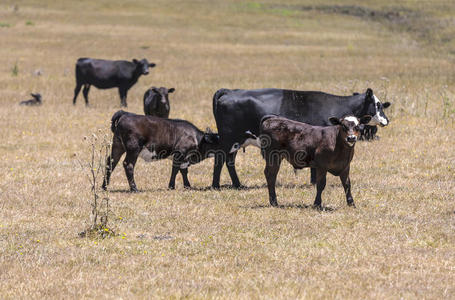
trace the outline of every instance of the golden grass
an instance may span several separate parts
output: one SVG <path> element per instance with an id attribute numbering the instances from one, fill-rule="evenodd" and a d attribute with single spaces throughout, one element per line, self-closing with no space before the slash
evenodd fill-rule
<path id="1" fill-rule="evenodd" d="M 120 1 L 7 1 L 0 4 L 0 22 L 11 26 L 0 28 L 0 151 L 0 298 L 140 298 L 144 297 L 175 298 L 455 298 L 455 187 L 453 58 L 445 47 L 429 47 L 415 35 L 360 18 L 316 12 L 272 10 L 264 4 L 235 1 L 137 1 L 133 4 Z M 286 163 L 279 173 L 278 201 L 282 208 L 269 208 L 262 161 L 256 148 L 239 154 L 237 169 L 245 190 L 205 190 L 210 185 L 213 161 L 209 159 L 189 169 L 189 178 L 195 190 L 184 191 L 179 176 L 176 191 L 167 191 L 170 161 L 149 164 L 139 161 L 135 172 L 137 184 L 142 193 L 129 195 L 127 182 L 121 165 L 114 171 L 110 187 L 114 215 L 110 223 L 120 231 L 120 236 L 103 240 L 81 239 L 76 234 L 86 227 L 89 217 L 89 185 L 72 154 L 89 157 L 83 137 L 97 131 L 108 132 L 110 116 L 120 107 L 116 90 L 90 90 L 90 108 L 84 108 L 82 94 L 76 106 L 71 105 L 74 86 L 74 62 L 82 56 L 113 59 L 147 58 L 158 65 L 131 89 L 128 97 L 129 111 L 142 113 L 142 94 L 151 85 L 176 87 L 171 99 L 171 117 L 188 119 L 201 128 L 216 126 L 212 116 L 211 97 L 218 88 L 248 88 L 271 87 L 319 90 L 341 94 L 373 88 L 380 97 L 394 103 L 387 113 L 393 123 L 380 131 L 381 141 L 357 144 L 352 170 L 353 193 L 358 209 L 347 208 L 339 179 L 330 176 L 322 201 L 332 211 L 320 212 L 307 207 L 314 201 L 315 190 L 308 183 L 308 170 L 295 175 Z M 442 0 L 430 6 L 414 1 L 402 2 L 403 6 L 445 20 L 455 7 Z M 45 105 L 37 108 L 20 107 L 16 104 L 31 92 L 41 92 Z M 367 1 L 362 4 L 377 9 L 393 6 L 394 2 Z M 222 174 L 222 185 L 231 184 L 225 169 Z M 17 62 L 19 72 L 15 77 L 11 70 Z M 35 69 L 42 69 L 43 76 L 32 75 Z"/>

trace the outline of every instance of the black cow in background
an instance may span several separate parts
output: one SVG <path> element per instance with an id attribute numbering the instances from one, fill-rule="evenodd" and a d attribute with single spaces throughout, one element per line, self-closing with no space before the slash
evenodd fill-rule
<path id="1" fill-rule="evenodd" d="M 233 186 L 237 188 L 241 187 L 235 168 L 235 158 L 238 150 L 247 146 L 252 142 L 248 139 L 245 140 L 245 132 L 249 130 L 255 135 L 259 135 L 259 125 L 263 116 L 272 114 L 281 116 L 293 120 L 319 126 L 326 126 L 331 125 L 328 121 L 330 117 L 342 118 L 349 115 L 360 118 L 366 115 L 373 116 L 368 124 L 386 126 L 389 122 L 382 109 L 382 104 L 369 87 L 364 94 L 348 96 L 338 96 L 316 91 L 301 91 L 277 89 L 238 90 L 220 89 L 213 96 L 213 112 L 220 137 L 220 149 L 224 155 L 216 154 L 215 159 L 212 188 L 220 188 L 220 176 L 223 165 L 226 162 Z M 316 171 L 312 169 L 311 183 L 316 183 Z"/>
<path id="2" fill-rule="evenodd" d="M 155 116 L 163 118 L 168 118 L 170 111 L 170 105 L 168 95 L 169 93 L 173 93 L 175 90 L 175 88 L 168 89 L 164 87 L 156 88 L 158 87 L 152 87 L 146 91 L 143 98 L 144 104 L 144 115 L 150 115 Z"/>
<path id="3" fill-rule="evenodd" d="M 127 92 L 138 80 L 141 75 L 147 75 L 149 72 L 149 68 L 155 67 L 155 63 L 148 63 L 147 59 L 143 59 L 139 61 L 134 58 L 132 62 L 123 60 L 116 61 L 96 59 L 86 58 L 78 58 L 76 65 L 76 86 L 74 92 L 73 104 L 76 104 L 76 100 L 82 86 L 84 86 L 83 93 L 86 105 L 88 105 L 88 95 L 91 84 L 100 89 L 118 88 L 122 106 L 127 107 Z"/>
<path id="4" fill-rule="evenodd" d="M 42 96 L 38 93 L 34 94 L 34 93 L 29 94 L 33 97 L 33 99 L 21 101 L 19 104 L 19 105 L 32 106 L 38 106 L 42 104 Z"/>

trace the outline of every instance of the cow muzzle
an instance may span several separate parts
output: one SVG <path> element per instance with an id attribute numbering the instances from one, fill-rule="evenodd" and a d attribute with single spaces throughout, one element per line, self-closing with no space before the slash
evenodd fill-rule
<path id="1" fill-rule="evenodd" d="M 351 146 L 353 146 L 357 140 L 357 136 L 353 135 L 350 135 L 346 137 L 346 142 Z"/>

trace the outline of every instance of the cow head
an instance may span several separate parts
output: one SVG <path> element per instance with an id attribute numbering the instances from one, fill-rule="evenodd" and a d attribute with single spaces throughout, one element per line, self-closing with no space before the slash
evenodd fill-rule
<path id="1" fill-rule="evenodd" d="M 208 127 L 205 133 L 204 131 L 203 137 L 200 142 L 199 145 L 199 150 L 202 159 L 206 159 L 205 158 L 214 156 L 215 153 L 219 146 L 219 142 L 220 138 L 218 134 L 217 133 L 213 133 Z"/>
<path id="2" fill-rule="evenodd" d="M 149 68 L 152 68 L 156 66 L 156 64 L 152 63 L 148 63 L 147 59 L 143 58 L 145 59 L 143 59 L 139 61 L 137 59 L 133 59 L 133 62 L 136 66 L 136 70 L 140 72 L 141 74 L 146 75 L 149 73 Z"/>
<path id="3" fill-rule="evenodd" d="M 42 98 L 40 94 L 38 92 L 37 94 L 31 93 L 31 95 L 36 101 L 40 103 L 42 102 Z"/>
<path id="4" fill-rule="evenodd" d="M 361 126 L 367 124 L 371 121 L 372 117 L 370 115 L 366 115 L 359 119 L 354 116 L 348 116 L 340 119 L 336 117 L 330 117 L 329 120 L 332 124 L 340 126 L 339 134 L 340 134 L 343 141 L 347 143 L 347 145 L 351 147 L 355 145 L 355 143 L 360 136 Z"/>
<path id="5" fill-rule="evenodd" d="M 381 103 L 379 99 L 375 96 L 372 90 L 368 88 L 365 94 L 365 103 L 363 114 L 372 116 L 372 117 L 368 125 L 375 126 L 375 125 L 386 126 L 388 125 L 389 121 L 385 114 L 383 110 L 384 109 L 390 106 L 390 102 Z"/>
<path id="6" fill-rule="evenodd" d="M 168 89 L 164 87 L 156 88 L 158 87 L 151 87 L 152 91 L 156 93 L 159 96 L 161 105 L 164 105 L 166 110 L 169 111 L 170 108 L 169 103 L 168 93 L 173 93 L 175 90 L 175 88 L 172 88 Z"/>

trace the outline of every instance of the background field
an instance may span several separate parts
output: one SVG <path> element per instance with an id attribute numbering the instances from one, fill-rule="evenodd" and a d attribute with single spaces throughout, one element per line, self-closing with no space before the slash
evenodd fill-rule
<path id="1" fill-rule="evenodd" d="M 97 1 L 3 0 L 0 4 L 0 228 L 0 298 L 129 298 L 133 297 L 202 298 L 455 298 L 455 191 L 454 114 L 455 4 L 451 1 L 333 1 L 132 1 L 110 0 Z M 81 94 L 76 107 L 71 104 L 74 86 L 74 62 L 80 57 L 115 59 L 146 58 L 158 64 L 129 91 L 128 111 L 142 113 L 142 93 L 151 85 L 177 88 L 171 96 L 171 117 L 188 119 L 201 128 L 215 127 L 211 105 L 212 94 L 219 88 L 252 88 L 273 87 L 347 94 L 371 87 L 381 100 L 394 103 L 387 112 L 392 124 L 379 130 L 380 141 L 357 143 L 351 176 L 357 209 L 347 208 L 339 179 L 330 176 L 322 198 L 329 211 L 319 212 L 311 208 L 315 193 L 306 170 L 296 176 L 286 162 L 279 173 L 278 201 L 283 207 L 270 208 L 259 150 L 251 148 L 238 155 L 237 173 L 247 189 L 211 191 L 212 158 L 188 169 L 193 190 L 184 190 L 179 176 L 175 192 L 166 190 L 171 161 L 151 163 L 137 162 L 136 181 L 142 193 L 130 194 L 121 164 L 113 173 L 111 199 L 113 214 L 110 223 L 121 235 L 103 240 L 77 237 L 89 223 L 90 189 L 83 170 L 78 167 L 74 154 L 87 161 L 89 152 L 83 136 L 109 134 L 110 116 L 121 106 L 116 90 L 90 90 L 91 107 L 85 108 Z M 45 104 L 37 108 L 18 107 L 18 101 L 28 99 L 29 92 L 41 92 Z M 226 169 L 222 172 L 222 185 L 231 184 Z"/>

